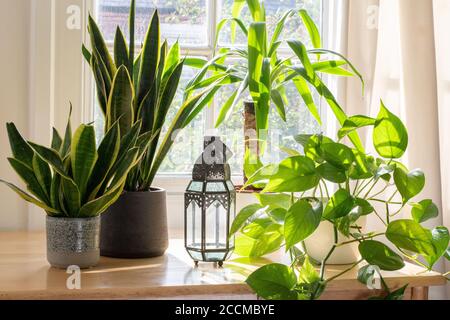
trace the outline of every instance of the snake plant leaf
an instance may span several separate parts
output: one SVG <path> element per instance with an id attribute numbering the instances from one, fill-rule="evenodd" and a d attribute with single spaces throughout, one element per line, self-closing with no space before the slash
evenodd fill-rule
<path id="1" fill-rule="evenodd" d="M 134 58 L 135 42 L 135 13 L 136 9 L 135 4 L 135 0 L 131 0 L 129 18 L 129 59 L 128 68 L 129 70 L 134 69 L 135 57 Z M 130 75 L 133 82 L 134 80 L 138 78 L 134 76 L 134 71 L 130 71 Z"/>
<path id="2" fill-rule="evenodd" d="M 4 183 L 6 185 L 15 192 L 24 200 L 33 204 L 45 210 L 46 212 L 56 214 L 60 213 L 59 211 L 53 208 L 49 207 L 49 206 L 30 195 L 13 184 L 6 181 L 0 179 L 0 182 Z"/>
<path id="3" fill-rule="evenodd" d="M 42 189 L 47 197 L 47 199 L 50 199 L 50 191 L 52 179 L 52 174 L 49 165 L 36 154 L 34 154 L 33 157 L 33 162 L 32 160 L 33 167 L 32 167 L 34 174 Z"/>
<path id="4" fill-rule="evenodd" d="M 82 52 L 83 56 L 88 64 L 92 63 L 91 62 L 91 57 L 92 57 L 91 53 L 86 47 L 83 43 L 82 46 Z"/>
<path id="5" fill-rule="evenodd" d="M 98 72 L 100 77 L 101 77 L 104 84 L 106 95 L 107 98 L 109 95 L 110 89 L 111 91 L 112 80 L 115 74 L 111 75 L 108 70 L 106 65 L 102 59 L 101 59 L 100 55 L 97 50 L 94 47 L 93 52 L 93 56 L 95 59 L 96 65 L 98 69 L 97 72 Z"/>
<path id="6" fill-rule="evenodd" d="M 70 104 L 70 109 L 67 123 L 66 127 L 63 141 L 59 153 L 62 158 L 66 157 L 70 152 L 70 149 L 72 141 L 72 135 L 71 122 L 72 104 Z"/>
<path id="7" fill-rule="evenodd" d="M 310 159 L 304 156 L 297 156 L 295 157 L 291 157 L 284 160 L 278 165 L 278 170 L 270 178 L 268 183 L 263 191 L 266 192 L 303 192 L 315 187 L 319 182 L 320 178 L 316 171 L 314 162 Z"/>
<path id="8" fill-rule="evenodd" d="M 121 162 L 122 160 L 125 156 L 127 151 L 134 147 L 139 136 L 139 132 L 141 131 L 141 121 L 139 121 L 134 124 L 129 132 L 122 137 L 121 136 L 120 145 L 116 165 L 111 168 L 111 171 L 115 172 L 115 168 L 117 165 L 117 163 Z"/>
<path id="9" fill-rule="evenodd" d="M 315 103 L 311 92 L 306 81 L 301 77 L 296 77 L 292 80 L 298 92 L 299 93 L 308 109 L 320 126 L 322 122 L 318 108 Z"/>
<path id="10" fill-rule="evenodd" d="M 20 177 L 26 185 L 28 190 L 40 200 L 48 205 L 49 201 L 48 193 L 42 187 L 35 175 L 32 168 L 28 167 L 27 165 L 20 161 L 14 158 L 8 158 L 9 163 L 14 170 Z"/>
<path id="11" fill-rule="evenodd" d="M 50 199 L 51 207 L 57 209 L 55 210 L 59 211 L 63 213 L 67 213 L 61 208 L 59 199 L 61 191 L 61 176 L 58 174 L 54 174 L 52 178 L 50 192 Z"/>
<path id="12" fill-rule="evenodd" d="M 91 46 L 93 50 L 97 52 L 99 57 L 98 58 L 104 63 L 107 70 L 111 78 L 113 77 L 116 71 L 116 67 L 106 45 L 105 41 L 94 19 L 89 14 L 88 20 L 88 24 L 91 42 Z"/>
<path id="13" fill-rule="evenodd" d="M 156 114 L 155 121 L 153 127 L 153 131 L 157 130 L 162 128 L 166 117 L 170 107 L 174 99 L 181 77 L 183 69 L 184 64 L 182 62 L 177 65 L 168 79 L 167 86 L 165 87 L 160 99 L 158 111 Z"/>
<path id="14" fill-rule="evenodd" d="M 149 182 L 153 181 L 153 179 L 157 172 L 164 159 L 174 142 L 177 132 L 188 124 L 186 121 L 194 110 L 197 105 L 202 98 L 209 89 L 206 89 L 188 99 L 183 104 L 179 109 L 172 122 L 162 141 L 154 158 L 154 160 L 149 176 L 145 178 L 144 188 L 149 187 Z"/>
<path id="15" fill-rule="evenodd" d="M 136 58 L 133 66 L 133 70 L 132 77 L 134 88 L 135 94 L 137 93 L 138 89 L 138 80 L 141 61 L 142 52 L 139 52 L 138 56 Z M 135 102 L 135 112 L 137 112 L 137 99 Z"/>
<path id="16" fill-rule="evenodd" d="M 156 9 L 150 22 L 143 46 L 138 79 L 138 90 L 136 94 L 138 106 L 140 105 L 149 91 L 152 89 L 155 79 L 160 57 L 160 40 L 159 17 Z"/>
<path id="17" fill-rule="evenodd" d="M 399 118 L 388 110 L 382 100 L 381 102 L 380 111 L 377 117 L 373 133 L 373 143 L 378 154 L 382 157 L 390 159 L 399 159 L 405 152 L 408 145 L 408 136 L 407 129 Z"/>
<path id="18" fill-rule="evenodd" d="M 79 211 L 79 217 L 86 218 L 96 216 L 102 213 L 113 203 L 119 198 L 123 191 L 123 187 L 124 183 L 122 185 L 115 188 L 107 192 L 102 196 L 91 201 L 83 205 Z"/>
<path id="19" fill-rule="evenodd" d="M 321 38 L 320 33 L 316 25 L 312 19 L 309 15 L 306 10 L 303 9 L 299 11 L 299 13 L 303 22 L 307 30 L 314 48 L 321 48 L 322 46 L 322 42 Z"/>
<path id="20" fill-rule="evenodd" d="M 62 176 L 69 178 L 60 155 L 54 150 L 31 142 L 28 142 L 37 154 L 39 156 L 45 161 L 58 173 Z"/>
<path id="21" fill-rule="evenodd" d="M 117 26 L 115 35 L 114 44 L 114 58 L 116 67 L 125 66 L 127 67 L 129 74 L 133 71 L 129 64 L 129 55 L 127 46 L 125 38 L 119 26 Z"/>
<path id="22" fill-rule="evenodd" d="M 126 179 L 128 172 L 132 169 L 133 165 L 135 162 L 140 150 L 136 147 L 129 149 L 128 151 L 123 159 L 119 162 L 117 167 L 114 173 L 114 176 L 110 185 L 108 189 L 108 191 L 124 183 Z"/>
<path id="23" fill-rule="evenodd" d="M 51 148 L 58 151 L 61 149 L 62 143 L 62 139 L 58 131 L 53 127 L 52 130 L 52 135 Z"/>
<path id="24" fill-rule="evenodd" d="M 88 182 L 86 194 L 89 200 L 91 200 L 95 198 L 109 171 L 115 162 L 119 153 L 120 143 L 119 125 L 117 121 L 106 134 L 102 140 L 99 146 L 98 151 L 98 158 L 93 169 Z"/>
<path id="25" fill-rule="evenodd" d="M 6 124 L 8 135 L 9 141 L 14 158 L 22 162 L 26 165 L 31 168 L 32 166 L 32 161 L 34 153 L 33 149 L 29 145 L 23 138 L 20 134 L 16 127 L 14 123 L 8 123 Z"/>
<path id="26" fill-rule="evenodd" d="M 68 213 L 73 217 L 77 217 L 78 216 L 81 204 L 81 196 L 80 191 L 78 187 L 74 181 L 70 178 L 65 178 L 67 177 L 62 176 L 61 180 L 62 192 L 64 196 L 64 202 L 67 206 Z"/>
<path id="27" fill-rule="evenodd" d="M 89 178 L 97 160 L 98 156 L 96 148 L 95 131 L 93 126 L 85 125 L 82 124 L 76 131 L 74 135 L 70 153 L 71 159 L 72 174 L 75 183 L 79 190 L 81 199 L 84 199 Z M 63 187 L 65 187 L 65 182 L 63 178 Z"/>
<path id="28" fill-rule="evenodd" d="M 91 64 L 96 85 L 97 98 L 99 103 L 100 108 L 104 116 L 106 116 L 108 95 L 106 89 L 105 82 L 98 63 L 97 58 L 93 55 L 91 58 Z"/>
<path id="29" fill-rule="evenodd" d="M 121 65 L 119 68 L 114 78 L 110 95 L 108 100 L 107 111 L 107 128 L 109 128 L 117 121 L 119 120 L 121 137 L 132 128 L 131 127 L 134 122 L 134 112 L 133 107 L 134 91 L 130 76 L 125 66 Z"/>
<path id="30" fill-rule="evenodd" d="M 167 56 L 165 60 L 162 83 L 164 84 L 174 71 L 174 69 L 178 67 L 178 65 L 180 62 L 180 46 L 178 41 L 176 41 L 170 48 L 167 54 Z M 162 85 L 163 88 L 166 85 Z"/>

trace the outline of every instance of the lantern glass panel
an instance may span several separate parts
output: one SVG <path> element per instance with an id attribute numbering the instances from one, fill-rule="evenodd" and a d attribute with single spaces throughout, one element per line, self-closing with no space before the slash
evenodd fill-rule
<path id="1" fill-rule="evenodd" d="M 192 181 L 189 187 L 188 186 L 188 191 L 198 192 L 202 192 L 203 190 L 203 182 L 196 181 Z"/>
<path id="2" fill-rule="evenodd" d="M 234 199 L 235 199 L 235 194 L 232 194 L 231 197 L 232 197 L 232 201 L 230 201 L 231 206 L 229 216 L 230 214 L 230 227 L 235 218 L 236 214 L 236 207 Z M 233 236 L 229 238 L 229 247 L 232 248 L 234 247 L 235 243 L 235 236 Z"/>
<path id="3" fill-rule="evenodd" d="M 235 188 L 233 184 L 230 180 L 227 180 L 226 183 L 229 191 L 235 191 Z"/>
<path id="4" fill-rule="evenodd" d="M 198 249 L 201 249 L 201 244 L 202 234 L 201 236 L 202 229 L 201 225 L 202 221 L 202 210 L 194 200 L 189 205 L 186 212 L 187 223 L 186 226 L 186 241 L 187 247 Z"/>
<path id="5" fill-rule="evenodd" d="M 225 185 L 223 182 L 208 182 L 206 188 L 206 192 L 226 192 Z"/>
<path id="6" fill-rule="evenodd" d="M 205 232 L 206 248 L 207 250 L 216 249 L 226 249 L 227 235 L 227 211 L 220 202 L 216 200 L 206 209 L 205 222 Z"/>

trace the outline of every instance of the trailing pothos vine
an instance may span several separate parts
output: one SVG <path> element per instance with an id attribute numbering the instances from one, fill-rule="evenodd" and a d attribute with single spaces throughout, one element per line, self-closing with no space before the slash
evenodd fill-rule
<path id="1" fill-rule="evenodd" d="M 299 150 L 286 150 L 290 156 L 279 163 L 263 166 L 250 176 L 247 185 L 254 185 L 264 189 L 257 195 L 258 203 L 245 207 L 237 216 L 231 228 L 231 235 L 238 233 L 236 240 L 236 252 L 242 256 L 259 257 L 277 251 L 283 246 L 291 259 L 291 265 L 267 264 L 254 272 L 246 279 L 249 286 L 261 297 L 267 299 L 318 299 L 330 281 L 332 281 L 359 266 L 358 280 L 366 283 L 375 276 L 380 277 L 385 294 L 380 298 L 389 299 L 401 299 L 406 287 L 391 291 L 382 277 L 380 270 L 391 271 L 402 269 L 407 261 L 413 262 L 430 271 L 441 257 L 449 258 L 449 233 L 447 228 L 442 226 L 431 229 L 424 228 L 423 223 L 438 216 L 438 209 L 431 199 L 415 200 L 425 186 L 425 174 L 419 169 L 410 170 L 398 160 L 406 152 L 408 144 L 408 133 L 403 123 L 381 103 L 379 115 L 375 118 L 360 115 L 349 117 L 338 132 L 339 142 L 322 135 L 299 135 L 294 138 L 299 144 Z M 309 255 L 305 241 L 325 221 L 332 223 L 334 232 L 334 244 L 322 261 L 314 261 Z M 339 273 L 327 278 L 327 261 L 338 247 L 357 243 L 361 258 Z M 363 127 L 373 127 L 373 145 L 377 155 L 372 155 L 358 147 L 353 148 L 340 142 L 349 134 Z M 381 222 L 382 230 L 367 231 L 360 225 L 361 217 L 372 215 Z M 387 239 L 389 245 L 385 244 L 382 239 Z M 399 218 L 401 213 L 408 218 Z"/>

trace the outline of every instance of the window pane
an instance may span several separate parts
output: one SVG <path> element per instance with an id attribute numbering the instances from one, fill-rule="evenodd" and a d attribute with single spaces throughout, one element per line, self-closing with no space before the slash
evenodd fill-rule
<path id="1" fill-rule="evenodd" d="M 206 7 L 205 0 L 136 0 L 136 45 L 142 43 L 152 14 L 155 8 L 158 8 L 161 26 L 161 36 L 172 43 L 179 39 L 180 43 L 184 45 L 205 45 L 207 41 L 206 18 Z M 98 22 L 105 37 L 108 42 L 113 42 L 117 24 L 119 25 L 128 39 L 128 21 L 130 0 L 98 0 Z"/>
<path id="2" fill-rule="evenodd" d="M 265 2 L 267 25 L 269 36 L 271 37 L 275 28 L 276 23 L 284 14 L 288 9 L 306 9 L 319 28 L 320 28 L 321 16 L 321 1 L 317 0 L 266 0 Z M 294 37 L 305 42 L 305 44 L 309 45 L 309 38 L 306 30 L 302 24 L 298 14 L 287 20 L 281 39 L 286 39 Z M 231 28 L 229 23 L 227 26 L 222 29 L 219 39 L 219 45 L 227 45 L 231 44 Z M 221 3 L 221 18 L 231 17 L 231 10 L 234 0 L 219 0 Z M 241 12 L 241 18 L 247 26 L 252 20 L 246 4 Z M 238 27 L 236 27 L 236 39 L 235 44 L 240 45 L 246 45 L 246 39 Z"/>

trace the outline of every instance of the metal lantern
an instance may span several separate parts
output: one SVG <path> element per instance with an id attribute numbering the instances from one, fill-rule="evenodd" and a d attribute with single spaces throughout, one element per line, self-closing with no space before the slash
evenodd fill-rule
<path id="1" fill-rule="evenodd" d="M 218 262 L 219 266 L 228 258 L 234 248 L 234 237 L 228 237 L 231 224 L 235 216 L 236 206 L 236 194 L 234 186 L 231 181 L 230 167 L 227 161 L 231 156 L 231 152 L 218 136 L 205 137 L 203 152 L 194 165 L 192 179 L 185 193 L 185 247 L 197 266 L 199 261 L 212 262 Z"/>

